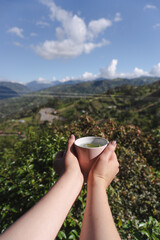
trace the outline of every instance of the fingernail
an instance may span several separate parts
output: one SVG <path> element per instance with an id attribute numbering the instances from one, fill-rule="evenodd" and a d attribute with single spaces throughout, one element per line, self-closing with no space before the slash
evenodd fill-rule
<path id="1" fill-rule="evenodd" d="M 72 134 L 71 133 L 70 138 L 73 138 L 74 136 L 74 134 Z"/>
<path id="2" fill-rule="evenodd" d="M 116 142 L 117 144 L 116 140 L 114 140 L 110 143 L 115 146 L 116 146 Z"/>

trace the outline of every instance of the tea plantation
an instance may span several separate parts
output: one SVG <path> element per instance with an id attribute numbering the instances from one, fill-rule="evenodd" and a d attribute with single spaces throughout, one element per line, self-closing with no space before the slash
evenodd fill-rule
<path id="1" fill-rule="evenodd" d="M 66 118 L 73 110 L 72 120 L 68 121 L 56 121 L 51 124 L 45 123 L 39 125 L 36 115 L 38 108 L 34 112 L 33 116 L 27 119 L 25 124 L 19 126 L 14 123 L 8 126 L 12 132 L 22 130 L 22 133 L 11 136 L 0 136 L 0 231 L 2 232 L 8 227 L 37 202 L 53 185 L 57 181 L 58 177 L 52 166 L 57 152 L 66 148 L 67 140 L 71 133 L 78 137 L 90 135 L 102 136 L 110 141 L 117 140 L 117 147 L 116 152 L 120 165 L 120 171 L 107 190 L 109 201 L 117 227 L 122 239 L 150 240 L 156 240 L 160 239 L 160 148 L 160 130 L 158 122 L 154 118 L 154 112 L 149 112 L 150 118 L 144 122 L 144 126 L 140 118 L 140 124 L 135 124 L 137 119 L 133 118 L 135 107 L 128 119 L 135 121 L 128 121 L 117 115 L 123 112 L 128 112 L 128 108 L 124 108 L 124 104 L 130 104 L 126 98 L 126 103 L 119 103 L 119 109 L 110 109 L 110 117 L 104 114 L 105 112 L 103 107 L 102 115 L 98 112 L 94 112 L 95 105 L 88 110 L 88 106 L 92 106 L 90 101 L 81 99 L 74 102 L 69 100 L 65 102 L 61 100 L 54 100 L 45 106 L 57 107 L 60 115 Z M 74 205 L 71 209 L 56 239 L 79 239 L 86 200 L 86 194 L 87 188 L 85 184 L 80 194 Z M 139 101 L 138 108 L 142 111 L 147 111 L 147 104 L 145 101 L 145 110 Z M 7 127 L 3 120 L 0 125 L 1 129 L 7 131 Z M 79 101 L 81 101 L 81 107 L 75 108 Z M 77 110 L 77 119 L 74 115 Z M 98 106 L 100 100 L 96 100 Z M 103 106 L 107 103 L 101 102 Z M 113 95 L 116 96 L 116 91 Z"/>

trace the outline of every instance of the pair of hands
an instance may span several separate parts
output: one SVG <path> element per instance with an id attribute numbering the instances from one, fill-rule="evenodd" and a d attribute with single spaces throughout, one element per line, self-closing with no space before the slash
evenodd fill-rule
<path id="1" fill-rule="evenodd" d="M 102 183 L 106 189 L 108 187 L 116 175 L 119 171 L 119 165 L 116 154 L 115 155 L 116 143 L 117 142 L 113 141 L 108 144 L 108 145 L 104 150 L 97 158 L 94 163 L 89 173 L 87 182 Z M 74 148 L 75 136 L 73 135 L 72 134 L 68 140 L 68 143 L 66 152 L 62 151 L 58 152 L 58 153 L 55 158 L 54 164 L 54 168 L 59 175 L 61 175 L 65 172 L 73 172 L 77 173 L 80 178 L 84 178 L 79 164 L 78 159 L 76 156 Z"/>

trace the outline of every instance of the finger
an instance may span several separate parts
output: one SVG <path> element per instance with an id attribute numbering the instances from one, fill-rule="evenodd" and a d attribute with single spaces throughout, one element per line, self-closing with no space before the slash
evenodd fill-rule
<path id="1" fill-rule="evenodd" d="M 72 148 L 75 141 L 75 136 L 73 134 L 69 137 L 68 141 L 67 150 L 68 152 L 68 150 L 71 151 L 71 147 Z"/>
<path id="2" fill-rule="evenodd" d="M 55 158 L 62 158 L 64 155 L 64 151 L 60 151 L 56 154 Z"/>
<path id="3" fill-rule="evenodd" d="M 53 165 L 53 169 L 59 174 L 57 175 L 61 175 L 64 171 L 65 166 L 64 165 L 64 160 L 63 155 L 64 151 L 59 151 L 61 152 L 58 152 L 54 160 Z"/>
<path id="4" fill-rule="evenodd" d="M 102 156 L 104 156 L 108 158 L 109 159 L 111 155 L 112 155 L 116 148 L 116 141 L 113 141 L 109 143 L 102 153 Z"/>
<path id="5" fill-rule="evenodd" d="M 64 152 L 63 150 L 63 157 L 65 157 L 66 153 L 66 149 Z"/>

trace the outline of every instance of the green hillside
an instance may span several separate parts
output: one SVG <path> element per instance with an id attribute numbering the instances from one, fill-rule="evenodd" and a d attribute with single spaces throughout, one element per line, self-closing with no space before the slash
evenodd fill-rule
<path id="1" fill-rule="evenodd" d="M 139 86 L 147 84 L 152 83 L 158 80 L 158 78 L 152 78 L 142 77 L 140 78 L 130 79 L 116 78 L 118 79 L 109 80 L 105 79 L 93 81 L 89 81 L 76 84 L 71 84 L 65 85 L 65 84 L 49 88 L 45 90 L 42 90 L 41 93 L 46 94 L 52 94 L 56 93 L 67 94 L 97 94 L 106 92 L 108 89 L 118 87 L 116 86 L 129 85 L 134 85 Z"/>
<path id="2" fill-rule="evenodd" d="M 17 83 L 10 82 L 4 81 L 0 81 L 0 87 L 6 87 L 16 92 L 20 95 L 24 94 L 25 93 L 29 92 L 29 90 L 25 85 Z"/>
<path id="3" fill-rule="evenodd" d="M 119 173 L 107 190 L 108 197 L 115 222 L 122 239 L 145 240 L 158 240 L 160 233 L 160 193 L 159 189 L 160 183 L 160 163 L 159 159 L 160 147 L 160 80 L 154 83 L 140 86 L 125 85 L 116 87 L 103 93 L 79 98 L 59 97 L 54 97 L 50 95 L 40 95 L 40 93 L 11 99 L 4 99 L 0 101 L 0 202 L 0 233 L 8 227 L 39 200 L 52 186 L 57 181 L 58 177 L 52 166 L 55 156 L 58 151 L 66 149 L 67 140 L 71 133 L 75 134 L 76 138 L 83 136 L 92 135 L 104 137 L 110 141 L 116 138 L 117 142 L 116 152 L 120 165 L 120 169 Z M 56 239 L 79 239 L 80 230 L 86 201 L 87 186 L 85 184 L 80 195 L 71 209 L 66 220 L 59 233 Z M 43 108 L 54 108 L 57 119 L 52 122 L 45 121 L 41 122 L 39 111 Z"/>
<path id="4" fill-rule="evenodd" d="M 153 84 L 142 86 L 136 87 L 138 86 L 132 86 L 126 85 L 112 89 L 108 90 L 105 94 L 97 95 L 88 99 L 82 99 L 75 101 L 71 105 L 67 104 L 67 105 L 59 108 L 58 111 L 61 116 L 65 118 L 69 121 L 73 120 L 73 118 L 77 120 L 82 114 L 87 114 L 92 117 L 96 120 L 111 119 L 115 120 L 124 124 L 134 124 L 146 129 L 158 127 L 160 124 L 160 97 L 159 93 L 160 89 L 160 81 Z"/>
<path id="5" fill-rule="evenodd" d="M 28 115 L 32 115 L 32 110 L 35 114 L 42 107 L 53 107 L 58 111 L 58 115 L 62 117 L 66 122 L 70 122 L 74 119 L 77 120 L 82 115 L 86 114 L 90 115 L 93 119 L 98 120 L 107 119 L 111 119 L 115 120 L 124 124 L 135 124 L 143 128 L 153 128 L 157 127 L 160 123 L 160 97 L 159 93 L 160 89 L 160 81 L 154 82 L 156 83 L 140 86 L 124 85 L 113 89 L 109 89 L 106 93 L 97 95 L 93 95 L 85 97 L 80 97 L 76 99 L 70 97 L 66 98 L 64 96 L 60 98 L 55 98 L 50 95 L 38 94 L 39 95 L 33 94 L 27 95 L 23 97 L 11 99 L 3 100 L 0 101 L 0 119 L 13 118 L 27 117 Z"/>
<path id="6" fill-rule="evenodd" d="M 4 86 L 0 86 L 0 100 L 3 99 L 7 98 L 18 97 L 18 93 L 9 88 Z"/>

